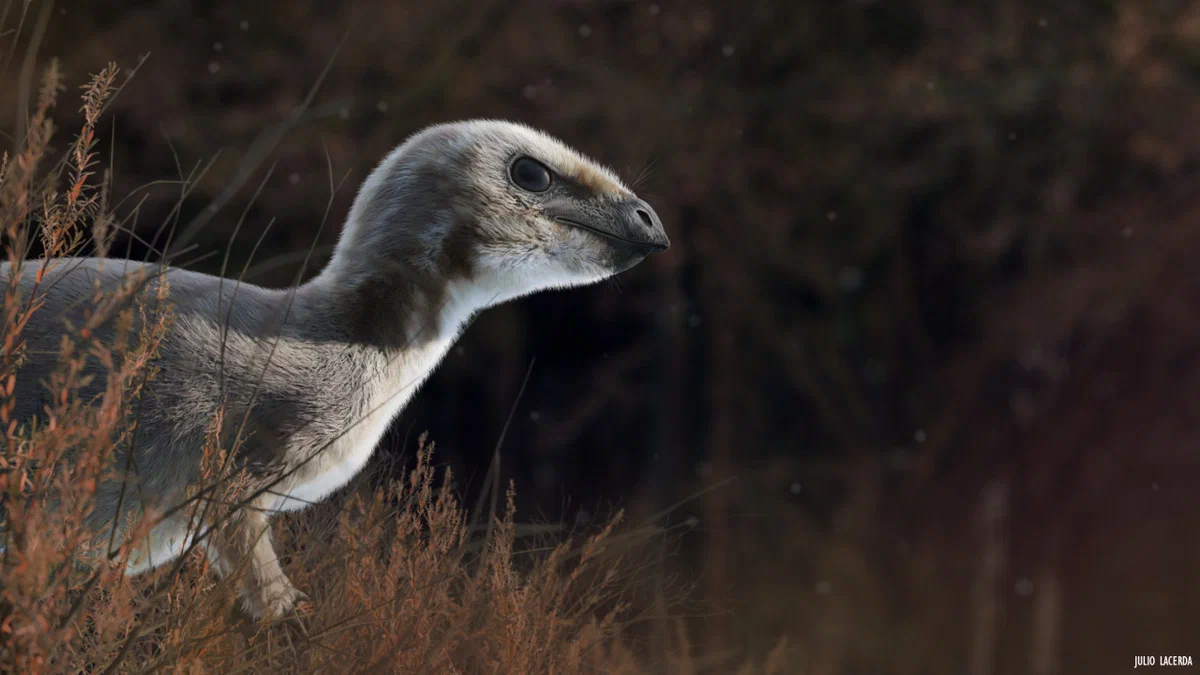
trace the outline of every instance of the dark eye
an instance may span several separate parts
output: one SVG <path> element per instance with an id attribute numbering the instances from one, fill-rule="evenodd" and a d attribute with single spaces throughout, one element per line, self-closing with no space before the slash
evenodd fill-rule
<path id="1" fill-rule="evenodd" d="M 516 185 L 531 192 L 543 192 L 550 188 L 551 178 L 549 170 L 538 162 L 527 157 L 523 157 L 514 162 L 510 170 L 511 178 Z"/>

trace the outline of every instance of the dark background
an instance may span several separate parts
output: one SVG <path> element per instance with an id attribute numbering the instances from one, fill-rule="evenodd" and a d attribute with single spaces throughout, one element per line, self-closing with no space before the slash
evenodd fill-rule
<path id="1" fill-rule="evenodd" d="M 45 20 L 38 63 L 57 55 L 73 88 L 112 59 L 128 71 L 150 54 L 116 100 L 101 151 L 114 160 L 113 194 L 141 204 L 135 231 L 150 239 L 180 196 L 178 186 L 152 185 L 213 161 L 182 205 L 178 233 L 216 199 L 225 203 L 196 233 L 194 255 L 229 249 L 235 270 L 274 218 L 247 278 L 266 285 L 289 284 L 340 179 L 316 257 L 323 263 L 360 180 L 388 150 L 425 124 L 469 117 L 509 117 L 545 129 L 619 171 L 662 215 L 674 247 L 611 283 L 524 299 L 484 313 L 397 422 L 387 444 L 393 453 L 427 429 L 446 464 L 477 486 L 531 360 L 537 359 L 503 449 L 505 478 L 515 479 L 525 517 L 582 523 L 622 505 L 644 515 L 733 477 L 668 518 L 668 524 L 693 522 L 668 565 L 699 583 L 693 647 L 722 664 L 762 654 L 786 634 L 795 673 L 1095 673 L 1131 671 L 1134 655 L 1200 653 L 1200 3 L 1162 0 L 966 3 L 941 0 L 802 2 L 466 0 L 437 2 L 173 2 L 63 2 L 29 5 L 15 60 L 0 85 L 0 97 L 16 97 L 20 57 Z M 61 147 L 79 123 L 72 92 L 63 98 Z M 293 116 L 345 37 L 309 107 Z M 220 254 L 192 266 L 218 271 Z M 5 104 L 0 130 L 18 125 Z M 9 26 L 23 8 L 10 2 Z"/>

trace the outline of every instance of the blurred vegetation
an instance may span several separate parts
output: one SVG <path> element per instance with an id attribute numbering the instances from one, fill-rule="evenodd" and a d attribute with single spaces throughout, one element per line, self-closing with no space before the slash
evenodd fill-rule
<path id="1" fill-rule="evenodd" d="M 582 522 L 612 500 L 657 509 L 731 476 L 736 480 L 694 502 L 699 525 L 674 562 L 705 578 L 707 599 L 729 611 L 695 620 L 708 648 L 765 652 L 785 633 L 803 659 L 796 673 L 1092 673 L 1128 667 L 1133 655 L 1200 651 L 1196 486 L 1200 423 L 1190 404 L 1200 392 L 1200 268 L 1194 260 L 1200 233 L 1200 4 L 1178 0 L 1009 1 L 982 8 L 946 0 L 802 2 L 460 0 L 441 2 L 95 2 L 53 5 L 36 53 L 59 56 L 71 82 L 114 59 L 129 68 L 150 54 L 117 99 L 104 150 L 112 152 L 114 195 L 137 193 L 146 240 L 180 197 L 177 185 L 150 185 L 212 162 L 184 202 L 179 231 L 200 217 L 199 252 L 231 249 L 239 267 L 272 218 L 254 279 L 265 284 L 290 283 L 336 185 L 330 222 L 345 214 L 357 183 L 388 149 L 426 123 L 473 116 L 508 117 L 541 127 L 618 169 L 664 217 L 674 248 L 611 285 L 531 298 L 484 314 L 393 430 L 397 453 L 411 431 L 428 430 L 466 478 L 481 473 L 531 357 L 537 364 L 505 449 L 506 469 L 533 510 Z M 31 28 L 0 46 L 23 53 L 46 5 L 9 3 Z M 21 74 L 12 65 L 0 86 L 5 102 L 16 96 Z M 318 80 L 312 105 L 293 115 Z M 0 118 L 0 129 L 17 129 L 23 120 Z M 337 232 L 327 227 L 318 244 L 329 247 Z M 218 256 L 194 264 L 213 272 Z"/>

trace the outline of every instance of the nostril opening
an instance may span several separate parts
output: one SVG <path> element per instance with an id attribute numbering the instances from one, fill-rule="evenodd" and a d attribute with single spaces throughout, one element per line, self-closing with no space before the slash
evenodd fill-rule
<path id="1" fill-rule="evenodd" d="M 653 228 L 654 226 L 653 220 L 648 212 L 644 209 L 636 209 L 636 211 L 642 222 L 645 226 L 649 228 Z"/>

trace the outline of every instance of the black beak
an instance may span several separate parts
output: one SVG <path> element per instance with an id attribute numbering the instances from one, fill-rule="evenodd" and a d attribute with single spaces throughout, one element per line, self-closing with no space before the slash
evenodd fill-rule
<path id="1" fill-rule="evenodd" d="M 571 202 L 556 204 L 549 209 L 554 220 L 567 225 L 587 230 L 610 241 L 616 247 L 642 257 L 667 250 L 670 244 L 660 219 L 651 206 L 640 198 L 607 202 Z"/>

